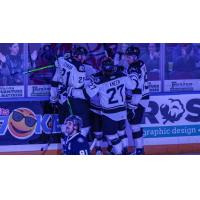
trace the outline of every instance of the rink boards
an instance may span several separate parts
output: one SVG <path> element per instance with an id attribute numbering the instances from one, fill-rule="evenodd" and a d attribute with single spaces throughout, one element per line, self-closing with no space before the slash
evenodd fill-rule
<path id="1" fill-rule="evenodd" d="M 187 153 L 200 152 L 200 99 L 199 94 L 181 94 L 179 95 L 175 95 L 151 96 L 149 106 L 146 111 L 143 121 L 145 150 L 147 154 L 182 154 Z M 36 102 L 0 102 L 0 154 L 59 154 L 60 145 L 59 144 L 55 137 L 55 139 L 46 152 L 39 151 L 49 139 L 44 136 L 49 136 L 52 130 L 49 126 L 49 122 L 52 116 L 48 111 L 43 109 L 46 107 L 47 102 Z M 58 115 L 53 117 L 54 120 L 53 135 L 55 135 L 59 132 Z M 129 145 L 132 146 L 132 141 L 129 127 L 128 126 L 127 131 L 129 138 Z M 16 114 L 20 115 L 24 119 L 16 121 Z"/>

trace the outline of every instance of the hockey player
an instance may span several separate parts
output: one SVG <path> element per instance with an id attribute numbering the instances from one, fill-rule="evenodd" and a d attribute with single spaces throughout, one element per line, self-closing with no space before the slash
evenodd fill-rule
<path id="1" fill-rule="evenodd" d="M 139 79 L 139 83 L 136 89 L 132 92 L 133 91 L 128 91 L 127 95 L 128 99 L 128 120 L 131 127 L 133 140 L 134 141 L 135 151 L 133 154 L 139 155 L 144 154 L 143 130 L 141 127 L 141 124 L 142 120 L 145 110 L 148 106 L 149 100 L 149 92 L 146 67 L 143 61 L 139 60 L 140 50 L 139 48 L 133 46 L 129 46 L 126 51 L 127 61 L 129 65 L 127 72 L 130 76 L 133 73 L 138 73 Z"/>
<path id="2" fill-rule="evenodd" d="M 89 145 L 86 138 L 82 135 L 80 133 L 82 124 L 82 120 L 78 116 L 72 115 L 68 117 L 67 117 L 65 121 L 64 122 L 64 133 L 62 136 L 61 142 L 62 150 L 62 154 L 67 155 L 86 155 L 90 154 Z"/>
<path id="3" fill-rule="evenodd" d="M 94 79 L 90 79 L 90 84 L 87 85 L 84 91 L 85 96 L 88 96 L 88 98 L 91 98 L 97 94 L 99 95 L 101 108 L 102 108 L 102 129 L 104 134 L 108 141 L 112 144 L 113 148 L 113 154 L 122 154 L 123 149 L 123 145 L 119 136 L 126 136 L 125 131 L 126 108 L 125 101 L 125 88 L 132 90 L 136 88 L 137 84 L 137 76 L 127 76 L 121 72 L 116 69 L 114 65 L 113 60 L 107 57 L 102 63 L 102 73 L 99 73 Z"/>
<path id="4" fill-rule="evenodd" d="M 89 111 L 90 116 L 91 128 L 90 132 L 90 136 L 89 140 L 91 141 L 91 139 L 96 139 L 95 141 L 93 140 L 94 145 L 95 149 L 97 155 L 102 155 L 101 143 L 102 143 L 103 138 L 102 127 L 101 112 L 101 108 L 98 94 L 93 97 L 94 98 L 89 99 L 90 105 L 90 113 Z M 94 79 L 100 72 L 98 72 L 95 68 L 90 65 L 86 64 L 84 64 L 86 73 L 86 78 L 85 85 L 87 85 L 87 83 L 89 80 L 90 79 Z"/>
<path id="5" fill-rule="evenodd" d="M 64 57 L 59 57 L 55 63 L 56 67 L 56 71 L 52 81 L 52 85 L 50 93 L 51 93 L 50 102 L 55 105 L 58 105 L 60 112 L 59 111 L 60 124 L 63 124 L 65 118 L 71 114 L 79 116 L 83 121 L 83 127 L 81 133 L 85 136 L 87 136 L 89 129 L 90 123 L 88 109 L 89 111 L 89 105 L 87 101 L 84 96 L 77 96 L 73 92 L 73 90 L 78 89 L 83 89 L 84 84 L 86 76 L 85 68 L 84 63 L 86 58 L 87 50 L 82 47 L 78 47 L 74 49 L 73 48 L 72 57 L 68 58 Z M 62 128 L 64 126 L 61 126 L 61 130 Z"/>
<path id="6" fill-rule="evenodd" d="M 103 141 L 102 123 L 102 121 L 101 108 L 99 94 L 96 94 L 94 97 L 90 98 L 90 109 L 91 125 L 91 129 L 93 132 L 95 136 L 96 141 L 95 146 L 96 155 L 103 155 L 101 146 Z M 88 78 L 90 79 L 94 80 L 93 81 L 98 77 L 102 75 L 102 72 L 98 72 L 94 74 L 93 74 Z"/>

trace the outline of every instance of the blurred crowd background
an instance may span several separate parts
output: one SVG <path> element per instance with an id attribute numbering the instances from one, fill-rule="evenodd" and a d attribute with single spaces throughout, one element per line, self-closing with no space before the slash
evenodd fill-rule
<path id="1" fill-rule="evenodd" d="M 68 55 L 74 46 L 79 45 L 86 47 L 88 51 L 87 63 L 91 64 L 94 68 L 99 68 L 102 59 L 106 54 L 114 59 L 118 64 L 126 66 L 127 65 L 124 53 L 127 47 L 132 44 L 118 43 L 86 43 L 82 44 L 68 43 L 39 43 L 21 44 L 15 43 L 5 44 L 0 44 L 0 86 L 14 86 L 27 84 L 27 79 L 29 85 L 49 85 L 52 78 L 55 68 L 46 69 L 26 75 L 22 73 L 28 70 L 46 66 L 53 65 L 56 59 L 61 56 Z M 141 52 L 140 59 L 143 60 L 147 67 L 149 81 L 157 81 L 161 80 L 161 71 L 165 80 L 199 79 L 200 75 L 200 44 L 191 44 L 184 43 L 174 44 L 166 43 L 168 44 L 148 43 L 134 43 L 134 45 L 140 48 Z M 162 51 L 160 50 L 162 45 Z"/>

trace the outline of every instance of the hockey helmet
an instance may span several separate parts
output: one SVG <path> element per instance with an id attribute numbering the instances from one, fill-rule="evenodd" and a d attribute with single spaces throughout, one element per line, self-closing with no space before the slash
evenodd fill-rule
<path id="1" fill-rule="evenodd" d="M 140 54 L 140 49 L 137 47 L 131 46 L 127 48 L 126 51 L 126 55 L 131 55 L 129 56 L 133 55 L 136 55 L 138 58 Z"/>
<path id="2" fill-rule="evenodd" d="M 102 62 L 102 69 L 103 73 L 106 73 L 106 75 L 112 74 L 115 70 L 115 68 L 113 60 L 111 58 L 107 57 L 108 58 L 104 58 Z"/>
<path id="3" fill-rule="evenodd" d="M 83 124 L 82 120 L 79 116 L 73 115 L 71 115 L 65 119 L 64 124 L 67 124 L 68 121 L 71 121 L 76 128 L 77 132 L 78 130 L 79 132 L 82 127 L 82 123 Z"/>

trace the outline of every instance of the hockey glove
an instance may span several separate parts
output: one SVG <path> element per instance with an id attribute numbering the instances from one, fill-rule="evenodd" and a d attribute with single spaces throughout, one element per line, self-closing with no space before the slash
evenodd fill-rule
<path id="1" fill-rule="evenodd" d="M 69 97 L 71 96 L 72 90 L 74 88 L 70 87 L 66 87 L 62 85 L 62 86 L 59 87 L 58 92 L 59 94 L 64 96 Z"/>

